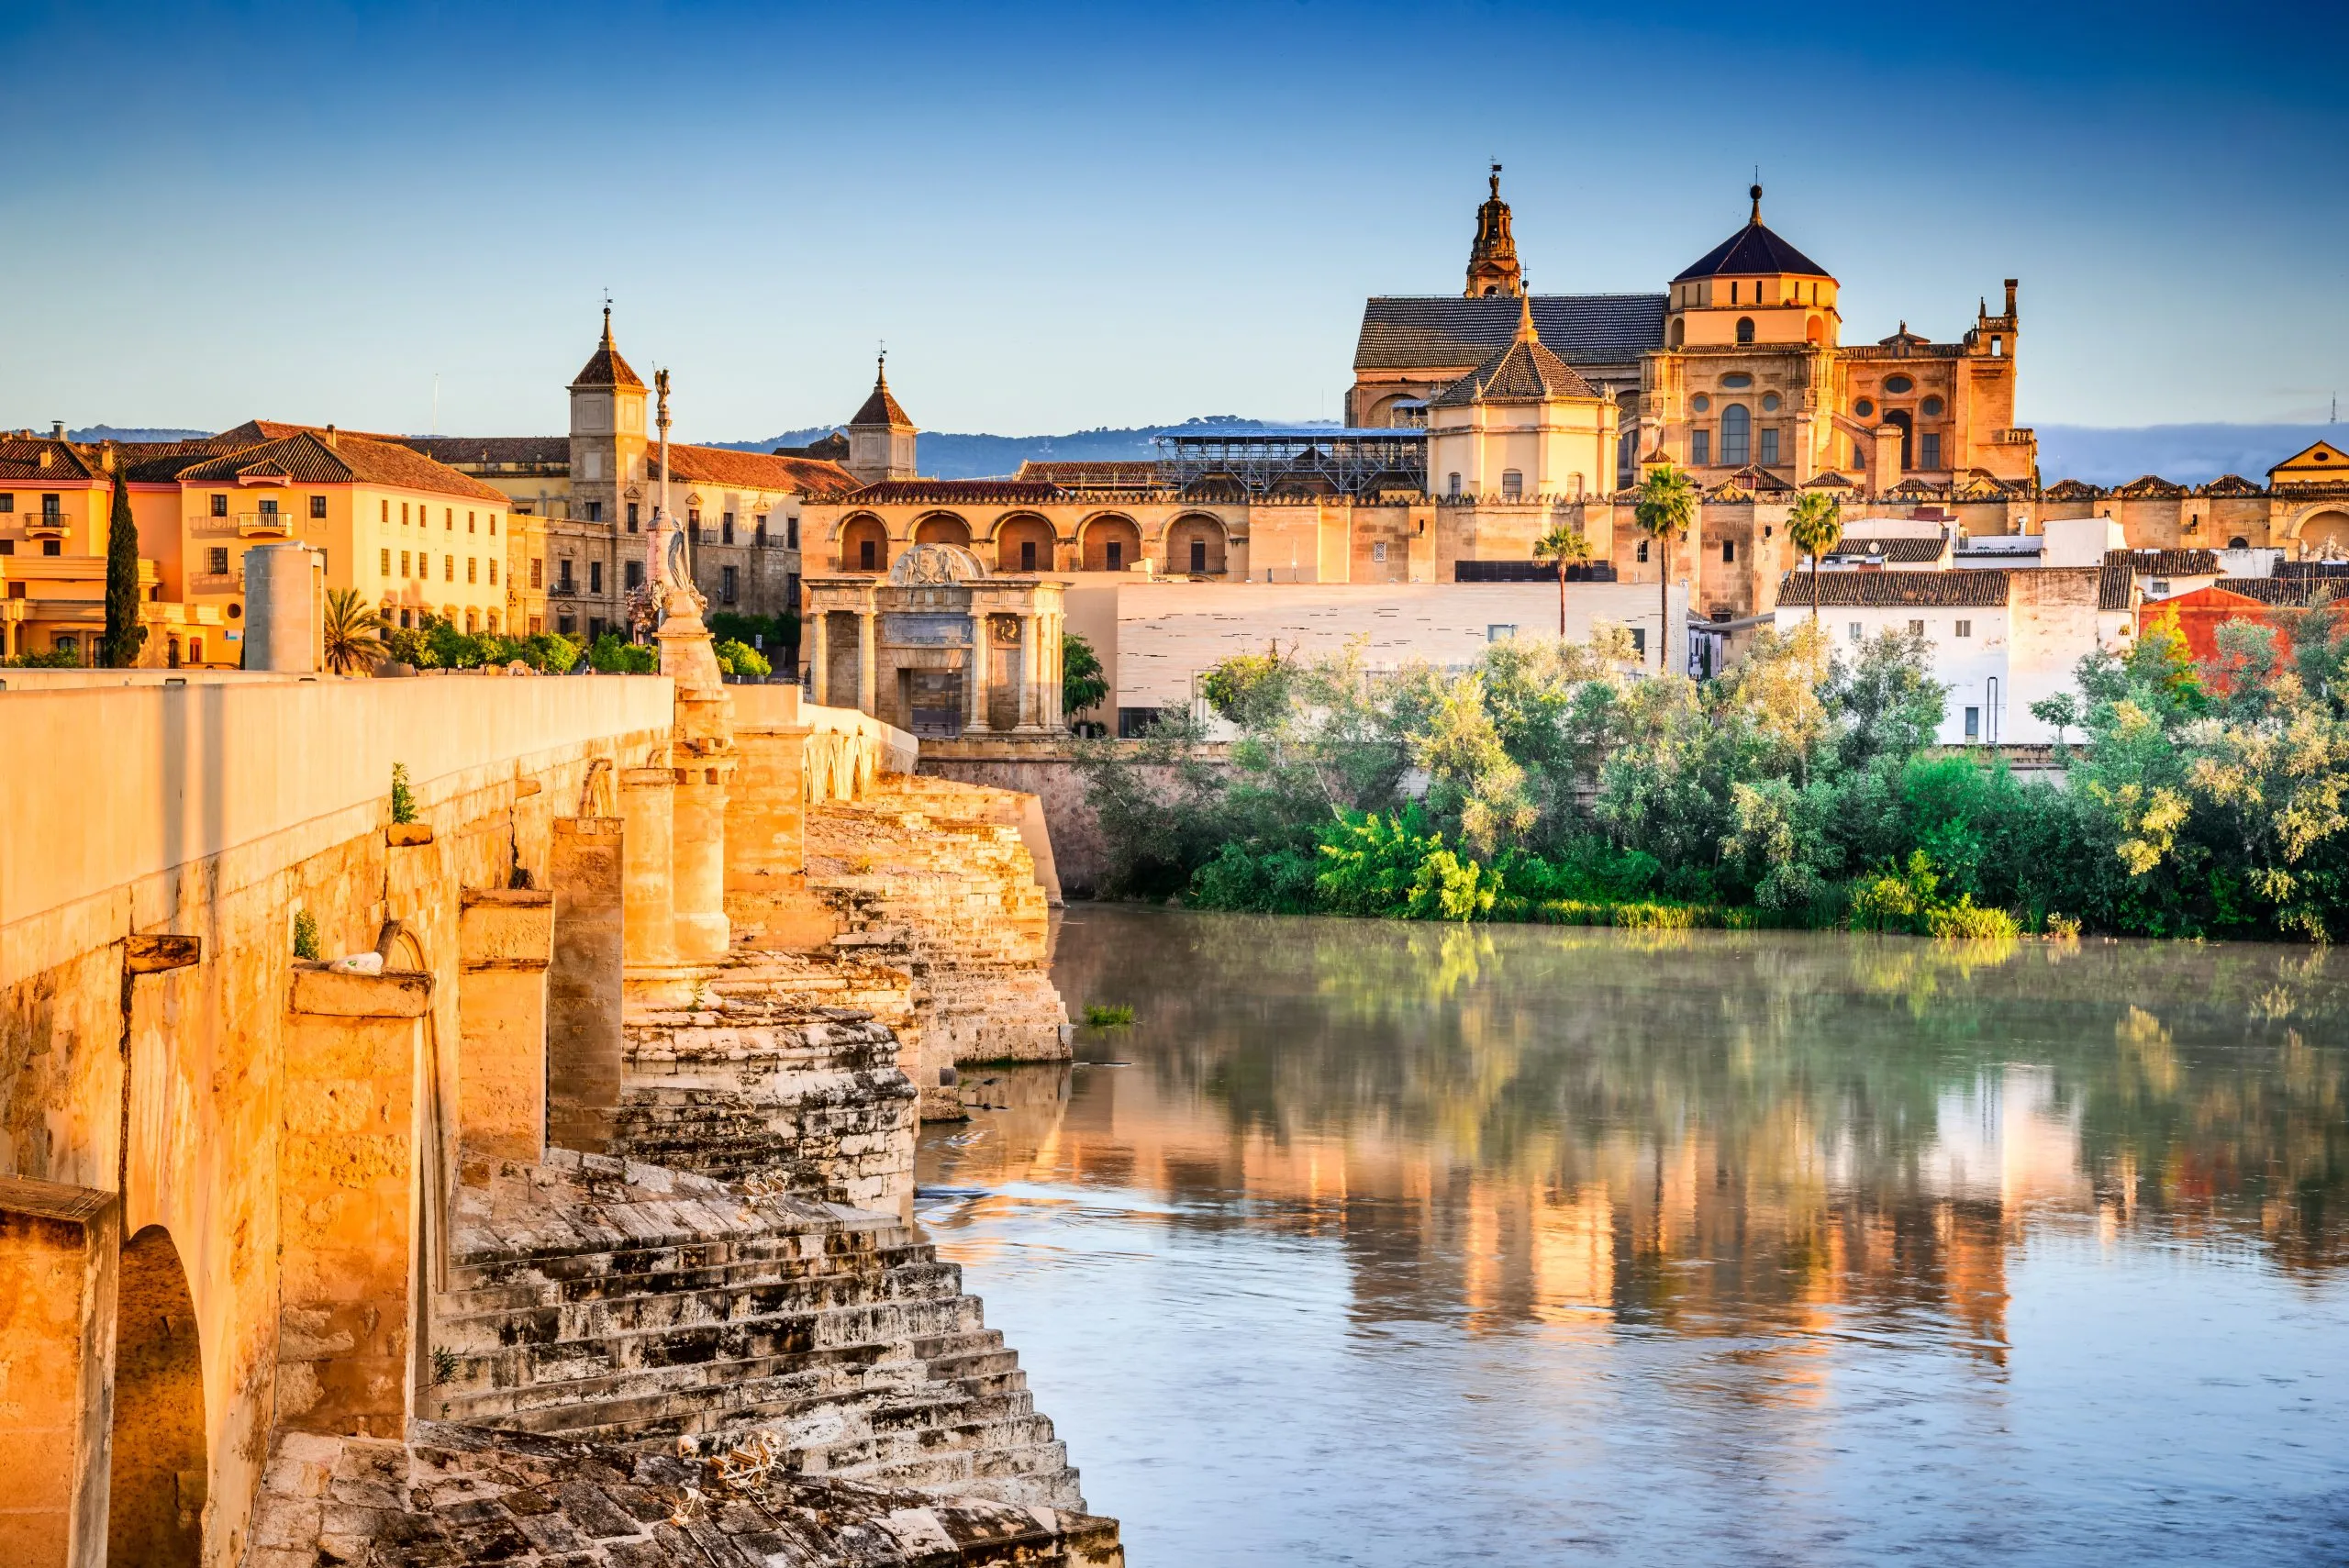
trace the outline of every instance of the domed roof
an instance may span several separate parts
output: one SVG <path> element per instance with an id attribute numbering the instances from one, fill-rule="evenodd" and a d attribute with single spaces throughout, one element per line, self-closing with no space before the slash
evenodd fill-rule
<path id="1" fill-rule="evenodd" d="M 1722 275 L 1795 274 L 1830 278 L 1833 276 L 1762 223 L 1759 209 L 1762 187 L 1758 183 L 1749 188 L 1753 207 L 1749 224 L 1671 280 L 1675 283 Z"/>

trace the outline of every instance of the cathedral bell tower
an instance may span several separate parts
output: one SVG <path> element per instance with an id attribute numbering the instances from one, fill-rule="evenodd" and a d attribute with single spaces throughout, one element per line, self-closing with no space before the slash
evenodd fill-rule
<path id="1" fill-rule="evenodd" d="M 847 427 L 850 454 L 845 466 L 863 484 L 916 477 L 916 441 L 918 431 L 891 393 L 885 379 L 885 353 L 881 358 L 873 392 Z"/>
<path id="2" fill-rule="evenodd" d="M 1509 206 L 1497 195 L 1501 164 L 1495 161 L 1491 166 L 1488 200 L 1478 207 L 1476 231 L 1466 272 L 1465 297 L 1520 295 L 1524 291 L 1520 266 L 1514 243 Z"/>

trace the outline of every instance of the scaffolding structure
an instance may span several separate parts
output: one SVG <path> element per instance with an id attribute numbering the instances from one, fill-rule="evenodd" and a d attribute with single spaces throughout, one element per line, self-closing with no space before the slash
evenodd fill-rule
<path id="1" fill-rule="evenodd" d="M 1251 495 L 1272 495 L 1287 485 L 1308 491 L 1327 488 L 1345 496 L 1370 495 L 1385 490 L 1425 491 L 1427 431 L 1423 428 L 1240 428 L 1168 431 L 1152 437 L 1166 480 L 1183 489 L 1202 482 L 1233 484 Z"/>

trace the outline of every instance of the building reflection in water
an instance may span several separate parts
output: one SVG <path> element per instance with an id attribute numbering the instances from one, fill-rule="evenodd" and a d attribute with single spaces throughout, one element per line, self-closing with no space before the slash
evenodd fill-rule
<path id="1" fill-rule="evenodd" d="M 2340 1038 L 2344 972 L 2329 955 L 2281 950 L 1867 941 L 1792 935 L 1474 929 L 1084 910 L 1063 936 L 1057 979 L 1074 1012 L 1090 1000 L 1132 1005 L 1135 1029 L 1085 1037 L 1085 1064 L 971 1073 L 986 1104 L 972 1131 L 928 1139 L 921 1178 L 935 1186 L 1087 1188 L 1163 1207 L 1163 1224 L 1197 1231 L 1239 1227 L 1332 1241 L 1345 1257 L 1355 1327 L 1446 1322 L 1475 1335 L 1540 1324 L 1552 1333 L 1733 1340 L 1720 1390 L 1737 1400 L 1801 1402 L 1820 1396 L 1822 1349 L 1858 1337 L 1936 1341 L 1995 1372 L 2006 1362 L 2009 1262 L 2035 1229 L 2261 1250 L 2282 1268 L 2318 1276 L 2342 1265 L 2349 1052 L 2310 1043 Z"/>

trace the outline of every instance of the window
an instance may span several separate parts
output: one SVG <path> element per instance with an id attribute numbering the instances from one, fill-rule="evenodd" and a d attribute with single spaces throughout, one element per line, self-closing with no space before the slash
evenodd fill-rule
<path id="1" fill-rule="evenodd" d="M 1020 542 L 1020 570 L 1024 573 L 1031 573 L 1036 570 L 1037 559 L 1036 540 L 1025 539 Z"/>
<path id="2" fill-rule="evenodd" d="M 1734 540 L 1726 539 L 1721 541 L 1720 560 L 1725 563 L 1733 563 L 1736 559 L 1736 546 Z"/>
<path id="3" fill-rule="evenodd" d="M 635 533 L 640 532 L 640 503 L 629 502 L 626 506 L 626 528 L 629 532 Z"/>
<path id="4" fill-rule="evenodd" d="M 1457 472 L 1453 472 L 1448 474 L 1447 493 L 1450 497 L 1456 499 L 1462 495 L 1462 475 Z"/>
<path id="5" fill-rule="evenodd" d="M 1921 403 L 1920 411 L 1926 417 L 1938 417 L 1943 414 L 1944 407 L 1943 400 L 1939 395 L 1928 395 Z"/>
<path id="6" fill-rule="evenodd" d="M 1692 465 L 1703 466 L 1710 463 L 1710 433 L 1709 429 L 1698 428 L 1691 430 L 1689 436 L 1689 460 Z"/>
<path id="7" fill-rule="evenodd" d="M 492 514 L 487 520 L 487 532 L 493 538 L 497 535 L 498 524 L 498 518 L 495 514 Z"/>
<path id="8" fill-rule="evenodd" d="M 720 598 L 723 603 L 731 604 L 738 602 L 738 569 L 730 564 L 720 568 Z"/>
<path id="9" fill-rule="evenodd" d="M 1913 381 L 1905 374 L 1895 374 L 1887 378 L 1883 384 L 1884 391 L 1888 395 L 1906 395 L 1913 390 Z"/>
<path id="10" fill-rule="evenodd" d="M 403 526 L 406 526 L 410 520 L 410 504 L 403 501 L 400 507 L 400 521 Z"/>
<path id="11" fill-rule="evenodd" d="M 1505 499 L 1513 500 L 1521 499 L 1523 493 L 1523 479 L 1521 471 L 1509 469 L 1504 471 L 1501 477 L 1502 495 Z"/>
<path id="12" fill-rule="evenodd" d="M 1941 455 L 1942 437 L 1939 432 L 1925 432 L 1920 438 L 1921 466 L 1928 470 L 1937 470 L 1942 467 Z"/>
<path id="13" fill-rule="evenodd" d="M 1650 540 L 1642 539 L 1636 544 L 1635 560 L 1638 563 L 1647 563 L 1650 559 Z"/>
<path id="14" fill-rule="evenodd" d="M 1925 630 L 1925 623 L 1920 619 L 1912 619 L 1908 622 L 1909 632 L 1912 636 L 1922 637 Z"/>
<path id="15" fill-rule="evenodd" d="M 1750 461 L 1751 440 L 1751 413 L 1742 403 L 1724 406 L 1720 419 L 1720 462 L 1727 466 L 1742 466 Z"/>
<path id="16" fill-rule="evenodd" d="M 476 514 L 472 511 L 468 511 L 468 534 L 474 533 L 476 527 Z"/>
<path id="17" fill-rule="evenodd" d="M 597 561 L 589 563 L 589 593 L 594 594 L 601 594 L 604 590 L 604 583 L 603 562 Z"/>
<path id="18" fill-rule="evenodd" d="M 689 528 L 693 529 L 696 542 L 699 542 L 699 531 L 701 520 L 698 507 L 688 507 L 686 522 Z"/>
<path id="19" fill-rule="evenodd" d="M 566 594 L 573 593 L 576 587 L 573 572 L 574 559 L 566 557 L 559 560 L 558 590 Z"/>
<path id="20" fill-rule="evenodd" d="M 1847 635 L 1849 641 L 1855 644 L 1862 642 L 1865 637 L 1863 623 L 1848 623 Z"/>
<path id="21" fill-rule="evenodd" d="M 786 518 L 786 534 L 785 540 L 786 548 L 795 549 L 799 548 L 799 519 L 796 515 Z"/>
<path id="22" fill-rule="evenodd" d="M 731 546 L 735 541 L 736 516 L 731 510 L 721 514 L 720 542 Z"/>
<path id="23" fill-rule="evenodd" d="M 1634 656 L 1643 660 L 1647 651 L 1647 645 L 1644 628 L 1630 628 Z"/>
<path id="24" fill-rule="evenodd" d="M 402 551 L 399 558 L 400 563 L 399 575 L 402 579 L 406 579 L 411 575 L 411 562 L 410 551 Z"/>
<path id="25" fill-rule="evenodd" d="M 755 519 L 753 541 L 754 548 L 765 548 L 768 544 L 768 523 L 765 517 L 762 517 Z"/>
<path id="26" fill-rule="evenodd" d="M 0 493 L 0 514 L 6 514 L 13 513 L 15 508 L 15 497 L 14 494 Z"/>
<path id="27" fill-rule="evenodd" d="M 1720 384 L 1724 390 L 1742 390 L 1751 386 L 1753 380 L 1751 374 L 1742 372 L 1731 372 L 1721 376 Z"/>
<path id="28" fill-rule="evenodd" d="M 2247 539 L 2238 536 L 2231 539 L 2227 548 L 2233 550 L 2244 550 L 2249 548 Z"/>
<path id="29" fill-rule="evenodd" d="M 1205 574 L 1207 571 L 1207 540 L 1195 537 L 1188 544 L 1189 562 L 1188 570 L 1193 574 Z M 1384 561 L 1385 545 L 1381 543 L 1374 547 L 1375 559 Z M 1025 541 L 1026 552 L 1032 552 L 1032 541 Z"/>
<path id="30" fill-rule="evenodd" d="M 865 571 L 876 571 L 876 541 L 868 538 L 860 541 L 860 569 Z"/>
<path id="31" fill-rule="evenodd" d="M 1765 428 L 1759 434 L 1760 453 L 1759 462 L 1765 465 L 1775 465 L 1780 462 L 1779 446 L 1780 431 L 1776 427 Z"/>
<path id="32" fill-rule="evenodd" d="M 1518 631 L 1518 627 L 1512 623 L 1487 624 L 1487 643 L 1495 643 L 1514 639 Z"/>
<path id="33" fill-rule="evenodd" d="M 574 634 L 577 627 L 577 618 L 574 615 L 563 614 L 557 617 L 557 628 L 560 633 L 566 636 Z"/>
<path id="34" fill-rule="evenodd" d="M 631 591 L 642 588 L 644 581 L 644 562 L 632 561 L 625 563 L 624 580 L 626 587 Z"/>
<path id="35" fill-rule="evenodd" d="M 454 569 L 455 562 L 453 555 L 446 555 L 444 559 L 444 582 L 453 582 L 455 578 Z"/>
<path id="36" fill-rule="evenodd" d="M 1966 706 L 1964 710 L 1964 739 L 1970 743 L 1977 741 L 1980 737 L 1980 709 L 1976 706 Z"/>
<path id="37" fill-rule="evenodd" d="M 2171 591 L 2171 583 L 2165 579 L 2152 579 L 2149 584 L 2149 595 L 2156 597 L 2167 596 Z"/>
<path id="38" fill-rule="evenodd" d="M 1872 417 L 1875 410 L 1873 402 L 1869 398 L 1862 397 L 1854 404 L 1854 412 L 1857 417 L 1865 418 Z"/>
<path id="39" fill-rule="evenodd" d="M 602 521 L 602 506 L 600 501 L 589 501 L 585 503 L 586 521 L 598 522 Z"/>
<path id="40" fill-rule="evenodd" d="M 380 574 L 387 578 L 392 575 L 392 551 L 386 548 L 380 550 Z"/>
<path id="41" fill-rule="evenodd" d="M 531 558 L 529 564 L 529 586 L 534 589 L 543 587 L 543 558 Z"/>
<path id="42" fill-rule="evenodd" d="M 61 555 L 61 540 L 52 538 L 42 540 L 42 555 L 53 557 Z"/>
<path id="43" fill-rule="evenodd" d="M 478 558 L 470 556 L 467 559 L 467 574 L 466 581 L 470 584 L 476 583 L 478 579 Z"/>
<path id="44" fill-rule="evenodd" d="M 260 515 L 268 517 L 274 517 L 279 510 L 278 499 L 274 497 L 262 497 L 258 502 Z"/>
<path id="45" fill-rule="evenodd" d="M 1113 572 L 1124 570 L 1122 555 L 1122 540 L 1112 539 L 1105 542 L 1105 562 L 1107 569 Z"/>
<path id="46" fill-rule="evenodd" d="M 1954 636 L 1958 639 L 1967 639 L 1971 637 L 1972 628 L 1970 619 L 1959 619 L 1954 622 Z"/>
<path id="47" fill-rule="evenodd" d="M 225 547 L 211 547 L 207 552 L 207 571 L 214 575 L 226 575 L 230 569 L 228 550 Z"/>
<path id="48" fill-rule="evenodd" d="M 1709 411 L 1709 396 L 1701 393 L 1693 396 L 1689 402 L 1692 412 L 1701 414 Z"/>
<path id="49" fill-rule="evenodd" d="M 1765 394 L 1761 400 L 1761 406 L 1765 412 L 1776 412 L 1781 407 L 1781 399 L 1778 394 L 1773 392 Z"/>
<path id="50" fill-rule="evenodd" d="M 14 556 L 16 540 L 0 539 L 0 556 Z"/>
<path id="51" fill-rule="evenodd" d="M 390 522 L 390 504 L 387 498 L 380 501 L 380 520 L 386 525 Z"/>
<path id="52" fill-rule="evenodd" d="M 224 517 L 228 516 L 228 497 L 225 494 L 216 493 L 209 497 L 209 515 L 216 517 Z"/>
<path id="53" fill-rule="evenodd" d="M 1751 345 L 1754 340 L 1754 325 L 1751 317 L 1740 317 L 1736 327 L 1736 341 L 1742 345 Z"/>
<path id="54" fill-rule="evenodd" d="M 314 495 L 309 497 L 309 506 L 308 515 L 312 519 L 322 520 L 328 517 L 327 497 L 322 495 Z"/>
<path id="55" fill-rule="evenodd" d="M 498 581 L 498 563 L 494 556 L 487 561 L 487 581 L 492 585 L 495 585 Z"/>

